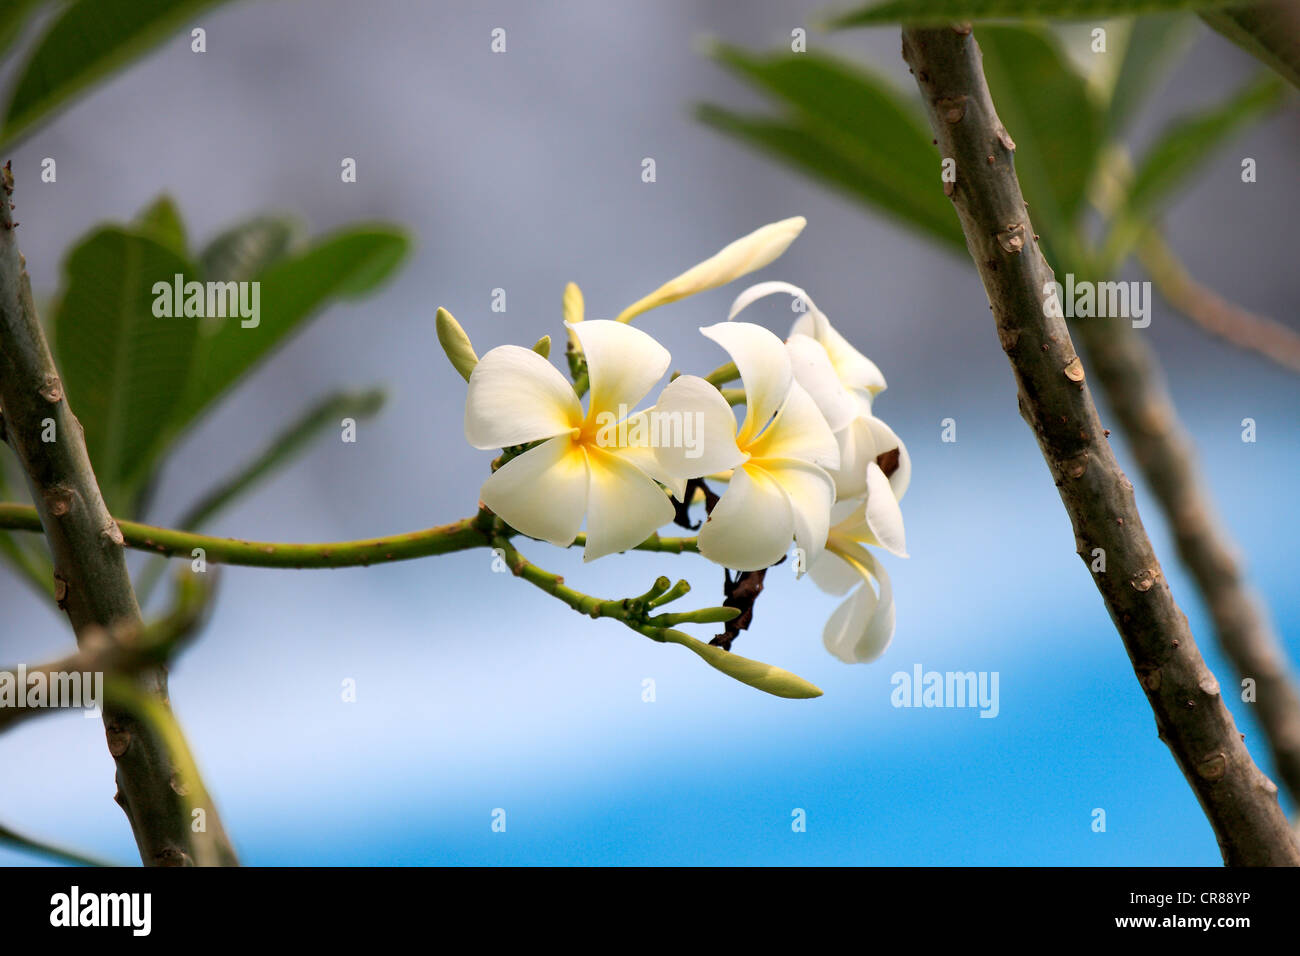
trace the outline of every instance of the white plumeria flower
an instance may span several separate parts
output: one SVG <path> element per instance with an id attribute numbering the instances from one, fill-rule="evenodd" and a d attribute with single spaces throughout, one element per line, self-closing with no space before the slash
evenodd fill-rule
<path id="1" fill-rule="evenodd" d="M 532 350 L 508 344 L 491 350 L 478 362 L 469 378 L 464 427 L 469 444 L 484 450 L 543 441 L 499 468 L 483 485 L 479 496 L 484 504 L 520 533 L 562 546 L 572 544 L 586 514 L 587 534 L 584 561 L 634 547 L 674 517 L 673 505 L 654 479 L 658 463 L 646 442 L 637 447 L 617 444 L 617 437 L 645 431 L 610 427 L 621 420 L 626 423 L 649 414 L 627 415 L 669 367 L 670 354 L 645 332 L 613 321 L 593 320 L 569 325 L 586 355 L 591 388 L 586 415 L 571 385 L 551 363 Z"/>
<path id="2" fill-rule="evenodd" d="M 873 462 L 867 466 L 867 492 L 865 498 L 837 504 L 834 515 L 836 522 L 829 532 L 825 551 L 809 568 L 809 575 L 821 589 L 834 595 L 852 594 L 833 613 L 824 629 L 824 643 L 829 652 L 846 663 L 867 662 L 879 657 L 888 647 L 895 631 L 895 609 L 889 577 L 880 563 L 863 545 L 879 546 L 901 557 L 906 557 L 902 515 L 894 492 L 880 467 Z"/>
<path id="3" fill-rule="evenodd" d="M 806 219 L 800 215 L 766 225 L 743 237 L 732 242 L 713 256 L 666 283 L 624 310 L 616 319 L 620 322 L 626 322 L 649 310 L 707 290 L 719 287 L 771 263 L 784 252 L 805 227 Z"/>
<path id="4" fill-rule="evenodd" d="M 741 322 L 725 322 L 700 329 L 703 334 L 725 348 L 739 370 L 745 390 L 746 416 L 738 431 L 733 410 L 715 386 L 696 376 L 682 376 L 666 386 L 654 410 L 662 416 L 694 416 L 702 439 L 692 458 L 682 448 L 658 447 L 654 450 L 664 471 L 678 478 L 695 478 L 734 468 L 728 487 L 699 532 L 698 550 L 712 561 L 736 570 L 758 570 L 779 561 L 794 540 L 812 562 L 822 551 L 829 528 L 835 486 L 826 469 L 838 467 L 839 451 L 835 438 L 813 399 L 795 380 L 790 355 L 778 337 L 760 326 Z"/>
<path id="5" fill-rule="evenodd" d="M 898 461 L 888 480 L 900 501 L 910 484 L 911 462 L 905 446 L 888 425 L 872 414 L 872 399 L 887 387 L 879 367 L 850 344 L 834 327 L 804 290 L 787 282 L 773 281 L 753 285 L 739 294 L 730 309 L 729 320 L 758 299 L 782 292 L 803 303 L 807 311 L 796 320 L 787 341 L 797 381 L 810 393 L 835 433 L 840 450 L 841 465 L 832 472 L 839 501 L 857 497 L 866 492 L 866 466 L 881 455 L 897 449 Z"/>

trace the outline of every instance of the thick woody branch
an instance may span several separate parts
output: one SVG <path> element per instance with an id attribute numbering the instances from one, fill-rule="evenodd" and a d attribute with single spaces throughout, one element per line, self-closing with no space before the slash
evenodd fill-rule
<path id="1" fill-rule="evenodd" d="M 1075 326 L 1092 369 L 1121 425 L 1144 477 L 1167 517 L 1180 558 L 1195 581 L 1213 621 L 1218 641 L 1239 676 L 1255 682 L 1255 707 L 1281 781 L 1296 802 L 1300 804 L 1300 701 L 1280 644 L 1261 605 L 1246 584 L 1231 543 L 1200 480 L 1191 441 L 1181 427 L 1153 355 L 1127 320 L 1081 319 Z"/>
<path id="2" fill-rule="evenodd" d="M 6 165 L 0 195 L 0 399 L 8 442 L 19 458 L 53 557 L 56 595 L 81 642 L 93 634 L 138 634 L 143 625 L 126 566 L 121 532 L 107 510 L 93 473 L 79 423 L 70 409 L 37 316 L 24 263 L 15 238 L 11 210 L 12 176 Z M 108 745 L 117 765 L 118 801 L 126 811 L 145 865 L 230 864 L 237 861 L 200 780 L 176 760 L 171 745 L 181 738 L 167 703 L 166 669 L 156 666 L 141 671 L 131 683 L 157 705 L 148 707 L 151 721 L 140 720 L 141 708 L 104 707 Z M 190 810 L 194 804 L 205 809 L 205 832 L 194 832 Z M 52 419 L 57 440 L 45 443 L 41 433 Z"/>
<path id="3" fill-rule="evenodd" d="M 1063 318 L 1044 306 L 1044 296 L 1054 274 L 1039 249 L 1013 166 L 1014 143 L 998 118 L 983 75 L 980 52 L 969 26 L 936 29 L 904 28 L 903 53 L 917 80 L 943 157 L 956 159 L 957 181 L 947 185 L 994 314 L 999 340 L 1010 361 L 1018 388 L 1021 414 L 1033 430 L 1073 525 L 1078 552 L 1088 565 L 1097 547 L 1106 553 L 1106 570 L 1093 576 L 1156 718 L 1159 736 L 1166 742 L 1214 829 L 1225 862 L 1231 865 L 1300 865 L 1300 848 L 1278 805 L 1276 786 L 1254 764 L 1164 577 L 1136 507 L 1131 484 L 1123 474 L 1106 439 Z"/>

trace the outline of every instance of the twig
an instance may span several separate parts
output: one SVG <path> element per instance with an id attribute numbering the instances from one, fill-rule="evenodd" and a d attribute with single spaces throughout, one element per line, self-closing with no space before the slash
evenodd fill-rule
<path id="1" fill-rule="evenodd" d="M 1300 696 L 1288 671 L 1285 655 L 1262 607 L 1245 582 L 1232 545 L 1199 478 L 1191 442 L 1181 426 L 1150 349 L 1126 320 L 1112 321 L 1093 318 L 1075 323 L 1087 358 L 1128 441 L 1137 463 L 1172 529 L 1180 559 L 1189 570 L 1210 613 L 1220 645 L 1240 677 L 1254 679 L 1259 718 L 1281 782 L 1300 805 Z"/>
<path id="2" fill-rule="evenodd" d="M 106 509 L 89 460 L 79 423 L 70 409 L 36 313 L 29 281 L 15 238 L 11 211 L 12 175 L 6 165 L 0 202 L 0 404 L 4 411 L 8 440 L 21 462 L 53 556 L 57 599 L 67 613 L 79 640 L 93 633 L 137 632 L 143 624 L 127 571 L 120 531 Z M 148 865 L 232 864 L 237 860 L 200 780 L 175 763 L 165 737 L 180 738 L 167 704 L 166 671 L 158 666 L 139 673 L 137 686 L 158 703 L 154 713 L 163 726 L 142 722 L 134 710 L 105 706 L 104 718 L 109 748 L 117 763 L 118 799 L 129 819 L 144 862 Z M 196 834 L 191 826 L 189 802 L 181 793 L 189 793 L 206 809 L 206 832 Z M 44 420 L 53 419 L 57 441 L 41 441 Z"/>
<path id="3" fill-rule="evenodd" d="M 0 844 L 6 844 L 17 849 L 42 855 L 61 862 L 79 866 L 96 867 L 104 867 L 114 865 L 95 858 L 23 835 L 5 826 L 0 825 Z"/>
<path id="4" fill-rule="evenodd" d="M 1108 570 L 1094 577 L 1155 715 L 1159 736 L 1166 742 L 1212 825 L 1227 865 L 1300 865 L 1300 848 L 1279 807 L 1276 786 L 1255 766 L 1162 573 L 1136 507 L 1132 488 L 1109 447 L 1063 318 L 1044 307 L 1044 291 L 1054 274 L 1037 246 L 1013 164 L 1014 143 L 997 116 L 982 71 L 979 49 L 967 24 L 946 28 L 903 28 L 903 54 L 918 82 L 943 157 L 956 159 L 957 181 L 947 185 L 996 320 L 999 340 L 1010 361 L 1018 387 L 1020 411 L 1035 434 L 1073 524 L 1078 554 L 1090 564 L 1094 547 L 1104 549 Z"/>
<path id="5" fill-rule="evenodd" d="M 1148 228 L 1139 240 L 1135 250 L 1139 261 L 1151 277 L 1157 289 L 1168 303 L 1207 332 L 1239 348 L 1256 353 L 1293 372 L 1300 372 L 1300 334 L 1273 319 L 1255 314 L 1227 300 L 1192 277 L 1159 233 Z"/>

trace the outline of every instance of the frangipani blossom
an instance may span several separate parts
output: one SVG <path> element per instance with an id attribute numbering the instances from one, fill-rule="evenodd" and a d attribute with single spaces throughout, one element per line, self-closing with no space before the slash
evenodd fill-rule
<path id="1" fill-rule="evenodd" d="M 728 487 L 697 536 L 700 553 L 712 561 L 737 570 L 758 570 L 779 561 L 794 540 L 812 562 L 822 551 L 829 528 L 835 485 L 827 472 L 840 464 L 836 439 L 809 393 L 795 380 L 792 359 L 781 340 L 761 326 L 740 322 L 726 322 L 700 329 L 703 334 L 724 347 L 740 371 L 746 398 L 746 416 L 738 430 L 733 410 L 715 386 L 696 376 L 682 376 L 665 387 L 654 410 L 663 415 L 696 416 L 703 439 L 695 457 L 688 457 L 682 448 L 658 447 L 654 450 L 664 471 L 678 478 L 694 478 L 734 468 Z"/>
<path id="2" fill-rule="evenodd" d="M 766 225 L 743 237 L 732 242 L 713 256 L 666 283 L 624 310 L 616 319 L 620 322 L 626 322 L 651 309 L 721 286 L 769 264 L 781 255 L 807 225 L 804 217 L 798 216 Z"/>
<path id="3" fill-rule="evenodd" d="M 864 545 L 876 545 L 902 557 L 906 556 L 902 517 L 894 492 L 880 467 L 873 462 L 867 466 L 867 492 L 865 498 L 835 505 L 835 525 L 829 531 L 825 552 L 809 566 L 809 575 L 822 590 L 835 595 L 852 594 L 833 612 L 824 629 L 824 643 L 829 652 L 846 663 L 866 662 L 881 656 L 892 639 L 895 627 L 895 609 L 889 577 L 880 563 Z"/>
<path id="4" fill-rule="evenodd" d="M 904 444 L 889 426 L 872 414 L 873 398 L 886 388 L 885 378 L 876 365 L 848 342 L 834 327 L 804 290 L 787 282 L 773 281 L 756 284 L 741 292 L 730 309 L 729 320 L 758 299 L 783 292 L 802 302 L 807 311 L 796 320 L 787 341 L 797 381 L 810 393 L 835 433 L 840 450 L 841 465 L 832 472 L 839 501 L 866 493 L 866 465 L 896 450 L 898 455 L 888 479 L 900 501 L 910 484 L 911 462 Z"/>
<path id="5" fill-rule="evenodd" d="M 572 386 L 552 364 L 534 351 L 509 344 L 491 350 L 479 361 L 469 378 L 465 417 L 466 438 L 475 448 L 492 449 L 542 441 L 500 467 L 483 485 L 479 496 L 484 504 L 520 533 L 565 547 L 573 542 L 586 514 L 587 534 L 584 561 L 634 547 L 674 516 L 672 504 L 652 476 L 658 465 L 650 448 L 620 446 L 610 438 L 630 430 L 612 427 L 615 423 L 640 417 L 627 415 L 665 372 L 670 362 L 670 353 L 643 331 L 606 319 L 570 324 L 586 356 L 590 383 L 588 410 L 584 413 Z"/>

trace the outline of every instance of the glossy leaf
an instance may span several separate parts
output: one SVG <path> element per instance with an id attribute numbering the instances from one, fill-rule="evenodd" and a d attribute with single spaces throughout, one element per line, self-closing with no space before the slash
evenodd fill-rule
<path id="1" fill-rule="evenodd" d="M 1229 100 L 1210 110 L 1177 120 L 1166 129 L 1144 156 L 1138 166 L 1127 199 L 1127 210 L 1130 217 L 1139 218 L 1148 214 L 1176 189 L 1185 184 L 1219 147 L 1239 131 L 1280 104 L 1286 88 L 1281 80 L 1270 74 L 1250 84 Z"/>
<path id="2" fill-rule="evenodd" d="M 91 460 L 111 510 L 119 514 L 126 503 L 124 493 L 160 445 L 166 425 L 187 386 L 198 335 L 197 320 L 183 317 L 163 318 L 154 315 L 154 284 L 192 273 L 192 265 L 151 236 L 118 227 L 99 228 L 74 248 L 64 265 L 65 284 L 54 319 L 58 362 L 66 391 L 84 429 Z"/>
<path id="3" fill-rule="evenodd" d="M 1283 77 L 1293 86 L 1300 88 L 1300 5 L 1293 0 L 1273 0 L 1267 2 L 1233 6 L 1225 9 L 1202 11 L 1201 18 L 1215 30 L 1257 58 Z"/>
<path id="4" fill-rule="evenodd" d="M 280 216 L 260 215 L 240 223 L 218 235 L 200 253 L 199 260 L 207 279 L 225 281 L 249 281 L 260 272 L 287 255 L 299 232 L 298 224 L 293 218 Z"/>
<path id="5" fill-rule="evenodd" d="M 187 244 L 186 231 L 179 210 L 170 196 L 163 194 L 156 199 L 138 215 L 135 221 L 137 231 L 145 233 L 169 248 L 181 257 L 187 256 Z"/>
<path id="6" fill-rule="evenodd" d="M 313 316 L 337 299 L 359 296 L 383 282 L 404 258 L 409 244 L 405 234 L 383 224 L 349 228 L 319 240 L 305 250 L 274 262 L 253 280 L 259 283 L 259 314 L 257 327 L 245 327 L 238 316 L 204 326 L 191 383 L 170 426 L 180 432 Z"/>
<path id="7" fill-rule="evenodd" d="M 1110 95 L 1105 121 L 1109 136 L 1116 137 L 1122 135 L 1144 102 L 1157 92 L 1159 82 L 1163 75 L 1189 47 L 1196 32 L 1196 20 L 1192 17 L 1172 15 L 1140 17 L 1134 20 L 1124 49 L 1123 58 Z"/>
<path id="8" fill-rule="evenodd" d="M 5 115 L 0 141 L 7 145 L 25 134 L 99 80 L 161 43 L 174 31 L 224 0 L 73 0 L 39 40 L 19 71 Z"/>
<path id="9" fill-rule="evenodd" d="M 3 17 L 0 17 L 0 55 L 3 55 L 18 37 L 30 17 L 44 0 L 7 0 L 6 8 Z"/>
<path id="10" fill-rule="evenodd" d="M 943 23 L 964 20 L 1061 17 L 1068 18 L 1090 19 L 1150 13 L 1199 10 L 1227 6 L 1232 0 L 888 0 L 882 3 L 871 4 L 833 17 L 828 25 L 835 28 L 892 24 L 905 21 Z"/>
<path id="11" fill-rule="evenodd" d="M 700 107 L 699 117 L 711 126 L 757 146 L 858 199 L 949 245 L 964 249 L 964 239 L 949 200 L 942 194 L 938 156 L 919 110 L 889 84 L 865 70 L 830 56 L 813 53 L 758 56 L 730 47 L 716 47 L 714 55 L 723 66 L 777 100 L 784 108 L 780 118 L 749 117 L 711 105 Z"/>

